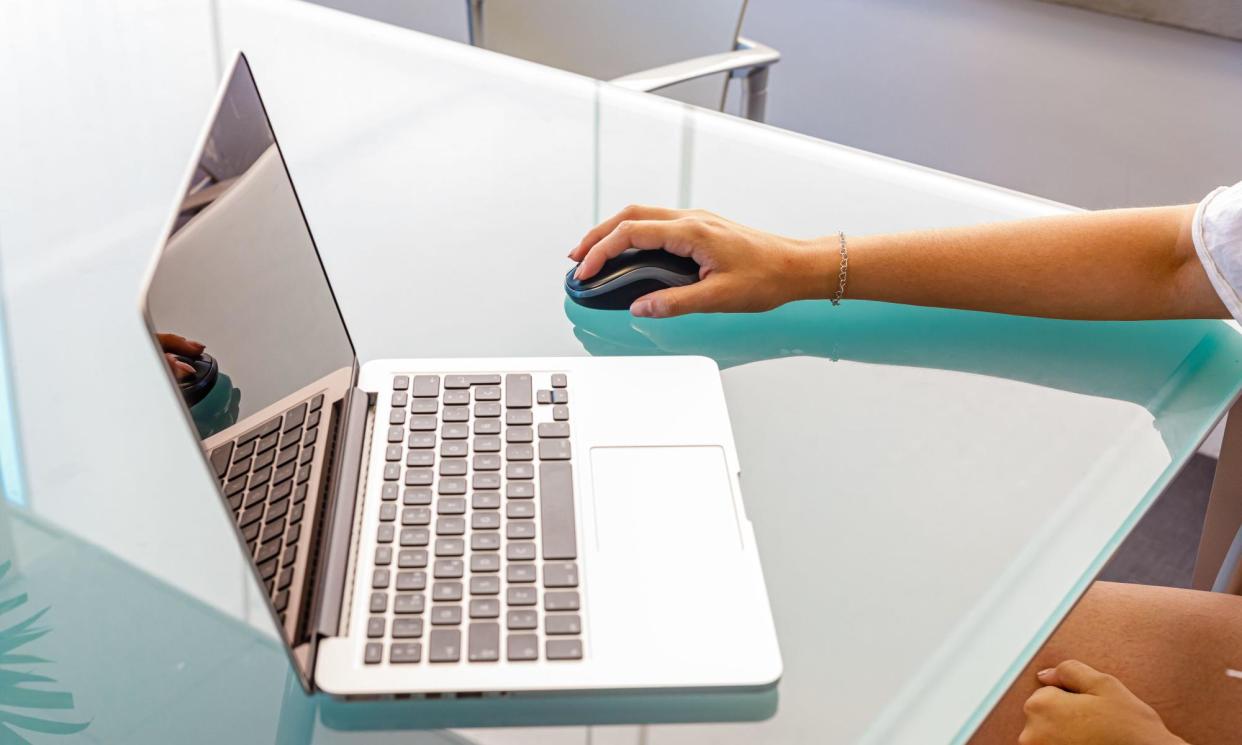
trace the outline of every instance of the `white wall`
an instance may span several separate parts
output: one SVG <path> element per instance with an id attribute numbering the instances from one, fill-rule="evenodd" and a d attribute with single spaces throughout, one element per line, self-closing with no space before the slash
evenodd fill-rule
<path id="1" fill-rule="evenodd" d="M 1090 208 L 1194 201 L 1215 186 L 1242 180 L 1242 42 L 1030 0 L 751 0 L 742 33 L 780 49 L 784 59 L 772 72 L 767 121 L 781 127 Z M 465 0 L 319 0 L 327 4 L 461 41 L 465 39 Z"/>

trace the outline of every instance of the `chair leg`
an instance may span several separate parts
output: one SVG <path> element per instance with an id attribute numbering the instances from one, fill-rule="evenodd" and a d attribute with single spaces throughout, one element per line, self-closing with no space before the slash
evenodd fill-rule
<path id="1" fill-rule="evenodd" d="M 1214 478 L 1193 575 L 1193 588 L 1203 590 L 1212 590 L 1232 545 L 1242 528 L 1242 402 L 1238 402 L 1230 411 L 1222 443 L 1220 457 Z M 1238 592 L 1241 587 L 1225 591 Z"/>
<path id="2" fill-rule="evenodd" d="M 741 78 L 742 92 L 742 115 L 749 120 L 763 122 L 765 117 L 767 85 L 768 81 L 768 70 L 766 66 L 752 68 L 751 70 Z"/>

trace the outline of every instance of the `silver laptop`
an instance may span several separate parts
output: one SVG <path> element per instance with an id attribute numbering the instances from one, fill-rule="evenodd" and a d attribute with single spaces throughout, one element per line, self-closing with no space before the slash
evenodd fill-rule
<path id="1" fill-rule="evenodd" d="M 738 462 L 717 367 L 705 357 L 378 359 L 360 365 L 245 58 L 239 55 L 223 87 L 142 292 L 141 307 L 161 362 L 169 371 L 196 439 L 305 688 L 342 696 L 477 695 L 517 692 L 768 686 L 781 675 L 781 662 L 753 532 L 743 509 Z"/>

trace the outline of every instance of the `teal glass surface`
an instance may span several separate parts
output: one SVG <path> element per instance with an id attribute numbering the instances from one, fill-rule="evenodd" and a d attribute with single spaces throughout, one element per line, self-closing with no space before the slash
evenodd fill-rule
<path id="1" fill-rule="evenodd" d="M 0 292 L 0 495 L 6 502 L 21 506 L 25 501 L 23 476 L 19 445 L 17 412 L 12 393 L 11 376 L 6 337 L 7 321 L 5 317 L 2 292 Z M 0 265 L 0 289 L 4 280 L 3 268 Z"/>
<path id="2" fill-rule="evenodd" d="M 1063 213 L 1063 206 L 296 2 L 179 0 L 139 6 L 121 2 L 66 8 L 52 2 L 0 7 L 0 95 L 23 104 L 21 117 L 0 117 L 0 231 L 9 382 L 20 423 L 26 490 L 0 503 L 0 671 L 0 741 L 118 743 L 674 743 L 960 743 L 1240 391 L 1242 346 L 1236 326 L 1222 322 L 1080 323 L 863 303 L 797 303 L 760 315 L 649 320 L 569 305 L 561 289 L 569 249 L 591 225 L 631 202 L 703 208 L 785 235 L 861 234 Z M 300 690 L 197 449 L 137 313 L 138 289 L 175 201 L 225 62 L 239 47 L 248 54 L 360 358 L 701 354 L 719 363 L 740 459 L 746 509 L 755 529 L 786 667 L 777 689 L 755 693 L 683 693 L 344 702 Z M 233 409 L 224 387 L 195 418 L 210 430 Z M 64 53 L 55 65 L 33 66 L 50 48 Z"/>

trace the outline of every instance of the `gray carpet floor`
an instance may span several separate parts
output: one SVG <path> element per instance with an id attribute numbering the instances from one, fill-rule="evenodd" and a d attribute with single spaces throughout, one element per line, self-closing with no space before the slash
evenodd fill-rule
<path id="1" fill-rule="evenodd" d="M 1099 575 L 1098 579 L 1112 581 L 1137 583 L 1186 588 L 1190 587 L 1197 550 L 1217 460 L 1198 453 L 1193 457 L 1140 521 Z"/>

